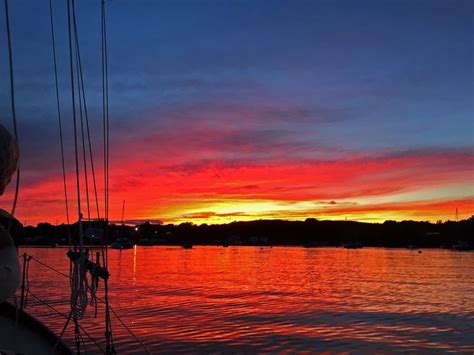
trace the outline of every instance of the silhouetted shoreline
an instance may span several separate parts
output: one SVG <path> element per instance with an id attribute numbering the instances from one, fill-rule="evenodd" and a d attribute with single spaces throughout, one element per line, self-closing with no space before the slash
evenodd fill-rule
<path id="1" fill-rule="evenodd" d="M 85 244 L 101 244 L 107 239 L 109 244 L 120 238 L 125 238 L 138 245 L 215 245 L 302 246 L 308 247 L 343 246 L 350 247 L 359 243 L 363 246 L 405 248 L 451 248 L 461 243 L 470 250 L 474 246 L 474 215 L 468 219 L 457 222 L 451 221 L 435 223 L 412 221 L 386 221 L 382 223 L 367 223 L 351 221 L 320 221 L 310 217 L 304 221 L 270 220 L 260 220 L 214 225 L 196 225 L 189 223 L 160 225 L 147 222 L 137 225 L 109 224 L 107 238 L 103 233 L 104 221 L 82 222 L 85 233 Z M 73 239 L 78 237 L 78 223 L 69 226 L 64 224 L 56 226 L 49 223 L 39 223 L 36 227 L 30 226 L 23 227 L 17 220 L 13 225 L 12 231 L 17 245 L 59 246 L 68 244 L 68 232 Z"/>

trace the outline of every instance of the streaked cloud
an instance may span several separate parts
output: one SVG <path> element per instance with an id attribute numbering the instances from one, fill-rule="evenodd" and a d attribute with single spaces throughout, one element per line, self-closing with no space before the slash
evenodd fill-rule
<path id="1" fill-rule="evenodd" d="M 463 217 L 473 214 L 474 148 L 474 85 L 472 29 L 472 1 L 459 0 L 449 5 L 437 0 L 374 2 L 256 1 L 221 2 L 208 0 L 179 2 L 129 1 L 108 2 L 110 36 L 111 174 L 112 219 L 119 219 L 122 199 L 127 200 L 126 219 L 132 221 L 151 220 L 169 222 L 225 222 L 235 219 L 274 218 L 304 219 L 308 217 L 371 220 L 415 218 L 433 220 L 450 218 L 453 208 L 459 207 Z M 29 222 L 65 220 L 51 54 L 46 48 L 50 41 L 48 10 L 38 1 L 20 0 L 11 6 L 14 44 L 22 175 L 18 217 Z M 78 21 L 97 176 L 102 175 L 100 44 L 98 8 L 93 2 L 78 2 Z M 74 197 L 72 126 L 64 2 L 55 4 L 61 103 L 64 124 L 69 194 Z M 2 80 L 0 94 L 1 122 L 10 125 L 7 81 Z M 1 202 L 8 206 L 11 198 L 12 185 Z M 0 65 L 0 77 L 7 77 L 6 65 Z M 100 200 L 104 183 L 98 178 Z M 4 47 L 5 36 L 0 36 L 0 47 Z"/>

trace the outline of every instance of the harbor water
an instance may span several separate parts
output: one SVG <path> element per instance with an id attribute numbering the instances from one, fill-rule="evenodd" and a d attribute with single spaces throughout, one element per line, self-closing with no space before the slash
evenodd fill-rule
<path id="1" fill-rule="evenodd" d="M 474 349 L 474 253 L 445 250 L 414 250 L 369 248 L 350 250 L 338 248 L 262 247 L 236 247 L 196 246 L 192 249 L 167 246 L 158 246 L 109 251 L 110 287 L 111 304 L 115 312 L 152 353 L 234 353 L 295 351 L 300 352 L 391 352 L 408 351 L 473 353 Z M 45 302 L 67 315 L 69 310 L 68 279 L 33 261 L 30 265 L 28 311 L 59 334 L 65 323 L 65 317 L 54 312 Z M 20 253 L 26 252 L 42 262 L 67 274 L 69 266 L 64 248 L 21 248 Z M 144 353 L 143 347 L 137 343 L 123 325 L 113 316 L 114 344 L 120 353 Z M 81 325 L 103 348 L 103 305 L 98 303 L 98 316 L 94 319 L 94 306 L 90 306 Z M 83 334 L 89 353 L 100 353 L 96 345 Z M 68 327 L 65 338 L 72 344 L 72 326 Z M 102 288 L 97 295 L 102 296 Z"/>

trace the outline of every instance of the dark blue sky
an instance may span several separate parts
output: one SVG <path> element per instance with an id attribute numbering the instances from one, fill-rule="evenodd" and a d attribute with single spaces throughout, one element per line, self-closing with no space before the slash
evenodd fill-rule
<path id="1" fill-rule="evenodd" d="M 112 133 L 117 161 L 131 159 L 130 153 L 119 148 L 123 145 L 139 140 L 146 143 L 136 149 L 150 154 L 158 160 L 170 154 L 178 155 L 176 165 L 188 167 L 216 160 L 226 165 L 241 161 L 249 163 L 298 159 L 333 159 L 361 156 L 380 157 L 428 152 L 471 154 L 474 146 L 473 1 L 450 1 L 420 0 L 395 1 L 276 1 L 179 1 L 108 0 Z M 34 182 L 39 172 L 53 174 L 37 157 L 57 160 L 56 124 L 48 8 L 48 0 L 10 0 L 20 132 L 28 181 Z M 101 98 L 100 63 L 99 1 L 77 0 L 77 10 L 88 99 L 93 119 L 98 121 Z M 58 44 L 62 103 L 66 119 L 70 112 L 65 1 L 53 0 Z M 4 22 L 2 15 L 0 34 L 0 78 L 7 78 L 7 70 Z M 184 150 L 200 152 L 197 157 L 166 145 L 167 139 L 175 146 L 184 130 L 195 137 Z M 2 121 L 9 125 L 7 80 L 2 80 L 0 98 Z M 156 132 L 166 132 L 158 143 L 154 138 Z M 135 152 L 144 161 L 151 158 L 148 154 Z M 215 135 L 202 134 L 211 130 Z"/>
<path id="2" fill-rule="evenodd" d="M 352 137 L 350 145 L 366 147 L 368 136 L 376 146 L 406 145 L 463 145 L 472 143 L 473 45 L 473 1 L 138 1 L 116 0 L 109 2 L 110 65 L 113 104 L 119 117 L 128 111 L 134 114 L 172 110 L 177 107 L 214 104 L 263 105 L 279 110 L 279 102 L 292 111 L 287 113 L 298 117 L 298 111 L 309 116 L 307 129 L 313 129 L 313 117 L 319 125 L 322 116 L 328 115 L 330 138 L 344 137 L 356 131 L 364 135 L 362 140 Z M 19 100 L 28 116 L 48 115 L 52 80 L 47 0 L 39 1 L 16 1 L 11 3 L 12 23 Z M 77 2 L 86 74 L 91 100 L 96 96 L 99 82 L 99 32 L 98 1 L 86 0 Z M 55 8 L 61 70 L 67 70 L 65 2 L 55 0 Z M 382 141 L 377 138 L 379 129 L 390 129 Z M 3 55 L 1 70 L 4 78 L 6 63 Z M 66 86 L 67 76 L 61 75 Z M 5 93 L 2 89 L 2 109 Z M 1 45 L 5 48 L 3 34 Z"/>

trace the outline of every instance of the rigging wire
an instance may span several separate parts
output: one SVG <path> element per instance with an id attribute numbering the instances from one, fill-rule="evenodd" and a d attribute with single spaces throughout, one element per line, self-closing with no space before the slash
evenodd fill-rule
<path id="1" fill-rule="evenodd" d="M 33 297 L 36 301 L 52 310 L 52 311 L 66 319 L 68 319 L 69 316 L 56 309 L 55 307 L 50 304 L 34 294 L 30 291 L 28 291 L 29 295 Z M 88 339 L 94 343 L 101 352 L 105 354 L 105 352 L 98 342 L 79 324 L 79 329 L 86 335 Z"/>
<path id="2" fill-rule="evenodd" d="M 71 287 L 71 313 L 76 329 L 76 340 L 83 339 L 78 331 L 79 327 L 88 335 L 78 324 L 78 320 L 84 313 L 87 303 L 87 271 L 84 267 L 88 257 L 83 248 L 83 241 L 80 174 L 76 106 L 76 98 L 74 76 L 73 54 L 75 52 L 78 81 L 79 111 L 81 123 L 82 143 L 88 207 L 88 216 L 90 221 L 90 207 L 88 194 L 86 150 L 84 127 L 84 116 L 86 121 L 88 141 L 93 177 L 98 218 L 100 219 L 99 208 L 93 163 L 93 156 L 87 112 L 84 84 L 81 66 L 74 0 L 67 0 L 68 21 L 69 57 L 72 108 L 72 116 L 74 135 L 74 148 L 79 236 L 79 257 L 75 260 L 73 269 L 69 276 Z M 104 212 L 106 235 L 109 215 L 109 116 L 108 93 L 108 70 L 106 24 L 104 0 L 101 0 L 102 48 L 103 113 L 104 139 Z M 60 139 L 61 157 L 67 223 L 70 225 L 69 202 L 67 191 L 66 173 L 64 153 L 64 142 L 59 94 L 58 73 L 57 66 L 52 1 L 49 0 L 50 20 L 56 95 L 56 101 Z M 8 0 L 4 0 L 5 8 L 10 71 L 11 106 L 15 139 L 18 144 L 18 133 L 15 106 L 14 80 L 11 38 L 8 5 Z M 115 353 L 112 336 L 110 313 L 111 308 L 108 299 L 108 292 L 107 279 L 105 279 L 106 328 L 107 354 Z M 20 182 L 20 170 L 18 166 L 15 193 L 9 227 L 10 228 L 18 199 Z M 107 267 L 108 256 L 106 243 L 105 262 L 103 266 Z M 69 247 L 72 248 L 72 240 L 68 229 L 69 239 Z M 39 301 L 41 300 L 27 290 L 29 294 Z M 72 39 L 72 32 L 74 30 L 75 44 Z M 70 317 L 66 317 L 69 323 Z"/>
<path id="3" fill-rule="evenodd" d="M 105 0 L 101 0 L 101 33 L 102 67 L 102 101 L 103 137 L 104 173 L 104 215 L 106 226 L 108 225 L 109 215 L 109 115 L 108 92 L 108 69 L 107 46 L 106 16 L 105 9 Z M 105 258 L 104 263 L 107 264 L 108 250 L 106 246 L 105 252 Z M 107 227 L 106 229 L 106 238 L 108 239 Z M 107 247 L 108 240 L 106 240 L 106 245 Z"/>
<path id="4" fill-rule="evenodd" d="M 10 80 L 10 91 L 11 111 L 15 138 L 17 145 L 19 145 L 19 141 L 17 125 L 15 100 L 14 79 L 13 59 L 12 46 L 10 24 L 9 15 L 8 0 L 4 0 L 5 11 L 6 27 L 7 38 L 8 48 L 9 68 Z M 11 212 L 7 230 L 10 231 L 11 229 L 18 200 L 20 184 L 20 167 L 18 162 L 18 166 L 16 172 L 16 178 L 15 189 Z"/>
<path id="5" fill-rule="evenodd" d="M 62 340 L 66 330 L 72 318 L 74 312 L 70 311 L 69 315 L 67 318 L 65 325 L 64 325 L 60 334 L 57 338 L 53 348 L 53 352 L 55 352 L 61 340 Z"/>
<path id="6" fill-rule="evenodd" d="M 105 2 L 106 1 L 102 0 L 102 20 L 103 56 L 103 73 L 104 77 L 103 81 L 104 87 L 104 98 L 103 100 L 104 104 L 105 128 L 105 132 L 106 138 L 104 143 L 106 148 L 105 151 L 105 188 L 106 218 L 108 221 L 109 213 L 109 149 L 109 118 L 108 95 L 108 69 L 107 46 L 106 19 L 105 10 Z"/>
<path id="7" fill-rule="evenodd" d="M 67 1 L 68 18 L 69 59 L 71 83 L 72 111 L 74 131 L 74 146 L 76 177 L 77 200 L 78 216 L 79 238 L 79 255 L 72 260 L 71 296 L 70 299 L 70 306 L 73 313 L 73 321 L 84 316 L 87 306 L 88 300 L 87 287 L 87 270 L 85 266 L 87 261 L 88 256 L 83 249 L 83 233 L 82 224 L 81 201 L 80 174 L 79 163 L 78 140 L 76 112 L 76 102 L 74 82 L 73 48 L 72 33 L 73 29 L 72 19 L 73 17 L 75 22 L 75 0 Z"/>
<path id="8" fill-rule="evenodd" d="M 79 110 L 81 122 L 82 142 L 88 206 L 88 215 L 90 221 L 87 175 L 87 168 L 85 148 L 84 121 L 82 103 L 86 112 L 85 92 L 80 58 L 75 11 L 75 0 L 67 0 L 68 22 L 69 56 L 72 108 L 72 115 L 74 135 L 74 147 L 78 221 L 79 233 L 79 256 L 74 262 L 73 270 L 70 277 L 71 281 L 71 310 L 76 328 L 78 319 L 83 315 L 87 304 L 87 284 L 86 269 L 83 267 L 88 256 L 83 252 L 83 240 L 79 157 L 74 74 L 73 53 L 76 53 L 76 67 L 78 78 Z M 109 205 L 109 116 L 108 93 L 108 70 L 105 1 L 101 0 L 102 63 L 103 105 L 104 145 L 104 209 L 105 231 L 106 238 L 108 233 Z M 59 95 L 54 26 L 52 4 L 50 0 L 50 18 L 54 67 L 58 121 L 60 133 L 61 158 L 63 173 L 63 181 L 65 196 L 67 221 L 70 225 L 64 153 L 64 145 Z M 10 25 L 9 19 L 8 0 L 4 0 L 7 31 L 10 75 L 11 106 L 15 139 L 18 144 L 18 134 L 15 105 L 14 79 Z M 105 287 L 106 321 L 106 337 L 107 345 L 106 352 L 111 353 L 115 352 L 113 344 L 110 314 L 110 307 L 108 299 L 108 282 L 104 279 Z M 18 166 L 16 177 L 16 185 L 9 229 L 14 215 L 19 194 L 20 176 L 20 170 Z M 92 166 L 93 164 L 89 125 L 86 117 L 89 147 Z M 106 244 L 104 260 L 104 266 L 107 267 L 108 256 L 106 239 Z M 75 45 L 73 50 L 72 32 L 74 29 Z M 99 217 L 98 198 L 96 192 L 96 203 Z M 69 245 L 71 249 L 72 244 L 71 237 Z"/>
<path id="9" fill-rule="evenodd" d="M 90 226 L 91 217 L 90 210 L 89 188 L 88 177 L 87 165 L 86 150 L 85 138 L 84 127 L 84 120 L 83 113 L 82 98 L 80 81 L 78 78 L 77 83 L 78 88 L 79 108 L 80 122 L 81 132 L 82 148 L 82 152 L 84 171 L 84 177 L 86 200 L 87 214 L 87 218 Z M 77 75 L 79 79 L 78 50 L 77 49 L 76 54 L 76 65 Z M 76 48 L 78 48 L 77 43 L 76 44 Z"/>
<path id="10" fill-rule="evenodd" d="M 72 12 L 74 16 L 74 12 L 75 4 L 74 0 L 67 0 L 68 20 L 68 27 L 69 49 L 70 78 L 71 84 L 72 112 L 74 135 L 74 147 L 75 161 L 76 179 L 77 201 L 78 218 L 79 232 L 79 237 L 80 251 L 82 254 L 83 245 L 82 224 L 81 201 L 80 180 L 79 176 L 80 172 L 79 167 L 79 159 L 77 135 L 76 110 L 76 102 L 74 82 L 73 54 L 72 30 L 71 11 L 72 6 Z"/>
<path id="11" fill-rule="evenodd" d="M 73 17 L 74 31 L 75 43 L 77 55 L 78 81 L 80 84 L 79 95 L 82 96 L 82 101 L 81 105 L 83 108 L 84 115 L 87 135 L 89 154 L 93 184 L 96 207 L 98 221 L 100 218 L 98 196 L 95 170 L 93 153 L 88 114 L 83 74 L 82 63 L 81 59 L 77 24 L 75 16 Z M 87 192 L 89 190 L 86 188 Z"/>
<path id="12" fill-rule="evenodd" d="M 65 162 L 64 153 L 64 144 L 62 124 L 62 120 L 60 104 L 59 92 L 58 75 L 56 54 L 55 35 L 53 15 L 52 0 L 49 0 L 50 20 L 51 28 L 52 50 L 54 67 L 55 87 L 58 120 L 60 143 L 61 158 L 62 168 L 62 172 L 64 191 L 65 204 L 66 214 L 66 221 L 68 226 L 67 230 L 68 234 L 69 245 L 70 247 L 72 243 L 70 230 L 69 205 L 67 189 L 66 174 Z"/>
<path id="13" fill-rule="evenodd" d="M 102 64 L 102 81 L 103 107 L 104 151 L 104 207 L 105 233 L 105 252 L 103 255 L 104 263 L 104 267 L 108 268 L 108 231 L 109 209 L 109 116 L 108 93 L 108 69 L 107 46 L 106 16 L 105 7 L 105 0 L 101 0 L 101 14 Z M 105 306 L 105 318 L 106 328 L 105 332 L 106 342 L 106 350 L 107 354 L 115 353 L 113 341 L 112 332 L 110 309 L 108 293 L 108 279 L 104 279 Z"/>
<path id="14" fill-rule="evenodd" d="M 151 354 L 151 353 L 144 343 L 139 339 L 137 337 L 133 332 L 125 323 L 119 316 L 113 308 L 110 308 L 112 313 L 114 314 L 117 319 L 132 337 L 137 343 L 141 345 L 144 350 L 146 354 Z"/>
<path id="15" fill-rule="evenodd" d="M 151 353 L 146 346 L 135 334 L 129 326 L 125 323 L 112 306 L 109 305 L 110 311 L 116 318 L 119 322 L 132 337 L 136 342 L 142 346 L 146 353 L 151 354 Z M 35 262 L 49 270 L 63 277 L 70 279 L 70 276 L 63 272 L 52 267 L 33 256 L 30 256 L 30 260 Z M 105 305 L 106 301 L 102 298 L 97 296 L 97 300 Z"/>

